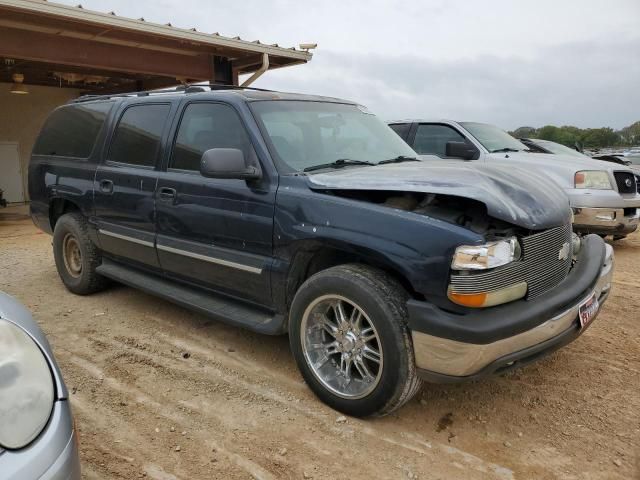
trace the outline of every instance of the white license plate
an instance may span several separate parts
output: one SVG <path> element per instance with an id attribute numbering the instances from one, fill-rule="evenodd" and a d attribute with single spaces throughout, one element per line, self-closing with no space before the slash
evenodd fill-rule
<path id="1" fill-rule="evenodd" d="M 585 327 L 594 319 L 598 312 L 599 308 L 599 303 L 594 291 L 590 297 L 579 306 L 579 319 L 581 328 Z"/>

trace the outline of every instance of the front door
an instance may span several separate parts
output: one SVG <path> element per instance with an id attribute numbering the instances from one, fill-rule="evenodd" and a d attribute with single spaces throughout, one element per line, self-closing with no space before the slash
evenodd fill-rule
<path id="1" fill-rule="evenodd" d="M 227 294 L 240 296 L 266 306 L 271 305 L 270 278 L 269 268 L 272 256 L 272 238 L 276 185 L 275 180 L 265 177 L 255 182 L 233 179 L 213 179 L 202 177 L 199 168 L 201 156 L 206 150 L 214 148 L 239 148 L 251 162 L 259 162 L 246 130 L 237 112 L 227 104 L 193 102 L 185 106 L 175 137 L 166 172 L 160 172 L 156 198 L 157 220 L 157 249 L 162 269 L 170 276 Z"/>
<path id="2" fill-rule="evenodd" d="M 416 152 L 430 160 L 452 159 L 452 157 L 448 157 L 446 153 L 446 146 L 448 142 L 461 142 L 470 143 L 463 135 L 451 126 L 443 124 L 431 123 L 422 123 L 417 126 L 413 140 L 411 145 Z"/>
<path id="3" fill-rule="evenodd" d="M 170 104 L 147 103 L 129 106 L 120 113 L 118 123 L 111 140 L 105 159 L 97 169 L 94 184 L 94 200 L 99 242 L 102 250 L 120 259 L 143 266 L 159 267 L 155 246 L 155 215 L 154 197 L 157 180 L 156 166 L 161 155 L 161 137 L 166 126 L 170 108 Z"/>

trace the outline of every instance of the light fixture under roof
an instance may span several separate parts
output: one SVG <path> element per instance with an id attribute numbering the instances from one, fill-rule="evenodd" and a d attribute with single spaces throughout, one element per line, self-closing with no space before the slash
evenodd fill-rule
<path id="1" fill-rule="evenodd" d="M 11 93 L 16 94 L 26 94 L 30 93 L 26 85 L 24 85 L 24 74 L 14 73 L 12 76 L 13 82 L 14 82 L 10 91 Z"/>

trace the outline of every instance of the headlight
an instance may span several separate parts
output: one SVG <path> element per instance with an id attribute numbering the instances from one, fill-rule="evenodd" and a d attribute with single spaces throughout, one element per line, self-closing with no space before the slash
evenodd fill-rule
<path id="1" fill-rule="evenodd" d="M 579 171 L 575 173 L 575 188 L 582 189 L 589 189 L 610 190 L 612 187 L 608 173 L 604 171 Z"/>
<path id="2" fill-rule="evenodd" d="M 37 437 L 46 425 L 52 410 L 54 397 L 54 387 L 52 375 L 47 361 L 38 346 L 26 332 L 14 324 L 0 319 L 0 446 L 9 449 L 16 449 L 24 447 Z"/>
<path id="3" fill-rule="evenodd" d="M 496 267 L 507 264 L 520 258 L 521 251 L 519 243 L 515 237 L 507 239 L 474 246 L 458 246 L 453 257 L 451 268 L 455 270 L 482 270 Z"/>

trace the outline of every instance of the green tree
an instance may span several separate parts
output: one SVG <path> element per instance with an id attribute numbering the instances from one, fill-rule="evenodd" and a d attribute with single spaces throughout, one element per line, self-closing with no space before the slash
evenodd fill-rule
<path id="1" fill-rule="evenodd" d="M 533 127 L 532 127 L 522 126 L 524 127 L 520 127 L 512 132 L 509 133 L 516 138 L 537 138 L 537 129 Z"/>
<path id="2" fill-rule="evenodd" d="M 628 126 L 623 128 L 618 132 L 623 142 L 628 146 L 632 146 L 640 144 L 640 120 Z"/>
<path id="3" fill-rule="evenodd" d="M 588 148 L 598 148 L 640 145 L 640 121 L 638 121 L 618 131 L 615 131 L 608 127 L 583 129 L 573 126 L 567 125 L 559 127 L 554 125 L 546 125 L 537 129 L 534 127 L 527 126 L 519 127 L 510 134 L 517 138 L 538 138 L 553 141 L 573 148 L 577 143 Z"/>
<path id="4" fill-rule="evenodd" d="M 587 129 L 582 137 L 582 141 L 585 147 L 597 148 L 608 147 L 612 147 L 620 143 L 620 137 L 614 130 L 608 127 L 592 129 Z"/>

